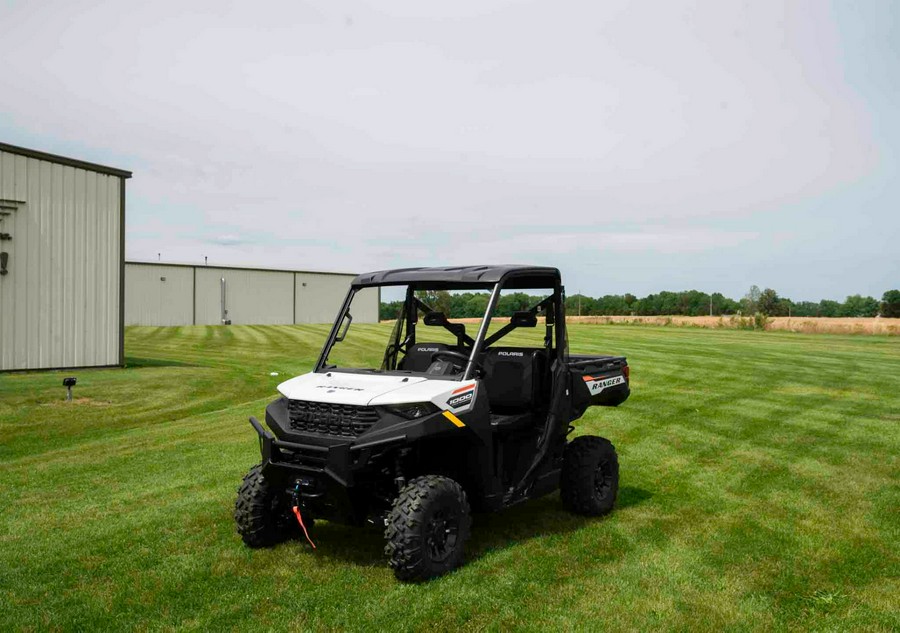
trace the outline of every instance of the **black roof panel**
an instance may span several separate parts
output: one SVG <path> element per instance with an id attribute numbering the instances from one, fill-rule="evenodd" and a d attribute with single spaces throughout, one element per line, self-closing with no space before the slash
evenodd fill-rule
<path id="1" fill-rule="evenodd" d="M 517 282 L 509 287 L 529 287 L 529 283 L 547 284 L 560 279 L 560 273 L 558 269 L 550 267 L 521 265 L 482 265 L 478 266 L 430 267 L 396 269 L 359 274 L 351 284 L 357 287 L 391 285 L 404 285 L 408 284 L 434 288 L 446 286 L 490 286 L 505 278 L 515 278 Z"/>

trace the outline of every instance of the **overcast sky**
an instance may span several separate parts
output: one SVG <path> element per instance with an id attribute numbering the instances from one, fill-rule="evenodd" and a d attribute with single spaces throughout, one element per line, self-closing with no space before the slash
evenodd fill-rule
<path id="1" fill-rule="evenodd" d="M 352 272 L 402 266 L 489 263 L 538 263 L 561 267 L 570 293 L 598 294 L 696 288 L 740 297 L 752 283 L 797 299 L 841 298 L 856 292 L 878 296 L 900 283 L 900 4 L 893 2 L 488 2 L 168 2 L 0 1 L 0 140 L 133 170 L 128 186 L 127 255 L 130 259 L 218 263 Z"/>

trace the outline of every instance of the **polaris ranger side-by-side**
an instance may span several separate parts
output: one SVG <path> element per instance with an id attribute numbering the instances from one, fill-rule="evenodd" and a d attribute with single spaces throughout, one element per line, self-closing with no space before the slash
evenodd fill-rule
<path id="1" fill-rule="evenodd" d="M 238 532 L 249 547 L 265 546 L 306 533 L 315 519 L 384 525 L 390 566 L 400 580 L 421 580 L 437 576 L 459 566 L 470 530 L 470 510 L 495 511 L 560 489 L 562 504 L 572 512 L 595 517 L 611 511 L 618 491 L 618 461 L 613 445 L 604 438 L 583 435 L 567 441 L 572 425 L 590 405 L 617 406 L 629 396 L 629 369 L 624 357 L 568 354 L 563 287 L 558 269 L 532 266 L 474 266 L 404 269 L 363 274 L 354 279 L 313 371 L 280 384 L 282 397 L 266 407 L 267 430 L 255 417 L 249 420 L 259 437 L 263 461 L 248 472 L 239 490 L 235 511 Z M 403 302 L 395 324 L 381 351 L 372 354 L 373 337 L 385 331 L 373 326 L 352 326 L 353 299 L 375 291 L 395 294 Z M 484 316 L 474 333 L 432 305 L 442 291 L 490 291 Z M 489 328 L 503 292 L 538 291 L 539 302 L 515 313 L 498 328 Z M 503 345 L 504 339 L 515 331 L 519 346 Z"/>

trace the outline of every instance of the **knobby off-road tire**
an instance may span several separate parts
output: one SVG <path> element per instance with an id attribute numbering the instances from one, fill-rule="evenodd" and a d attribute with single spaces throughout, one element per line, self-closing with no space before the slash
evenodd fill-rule
<path id="1" fill-rule="evenodd" d="M 238 533 L 246 545 L 252 548 L 257 548 L 271 546 L 284 541 L 297 535 L 296 519 L 290 514 L 291 510 L 288 502 L 284 495 L 278 495 L 264 476 L 261 464 L 252 467 L 245 477 L 239 489 L 235 505 L 234 517 Z M 304 517 L 307 527 L 311 527 L 311 520 Z"/>
<path id="2" fill-rule="evenodd" d="M 469 537 L 471 525 L 470 509 L 465 493 L 459 484 L 445 476 L 429 475 L 413 479 L 401 490 L 392 507 L 387 519 L 385 534 L 387 542 L 385 553 L 389 558 L 389 564 L 400 581 L 419 581 L 437 577 L 459 566 L 463 558 L 464 546 Z"/>
<path id="3" fill-rule="evenodd" d="M 619 471 L 617 455 L 611 442 L 604 438 L 593 436 L 579 436 L 569 443 L 565 450 L 560 483 L 560 493 L 562 502 L 565 508 L 574 513 L 587 516 L 599 516 L 609 513 L 613 508 L 618 493 Z"/>

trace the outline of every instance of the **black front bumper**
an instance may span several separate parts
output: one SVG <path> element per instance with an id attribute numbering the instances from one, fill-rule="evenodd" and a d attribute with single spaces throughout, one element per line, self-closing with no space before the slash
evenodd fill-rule
<path id="1" fill-rule="evenodd" d="M 267 475 L 277 475 L 276 479 L 305 475 L 326 476 L 335 483 L 347 489 L 355 485 L 355 474 L 369 466 L 372 458 L 406 442 L 406 435 L 355 444 L 348 441 L 332 442 L 325 444 L 279 440 L 271 432 L 267 431 L 257 419 L 251 416 L 249 421 L 259 436 L 263 468 Z"/>
<path id="2" fill-rule="evenodd" d="M 405 436 L 355 444 L 347 440 L 325 444 L 278 439 L 254 417 L 250 417 L 250 422 L 259 437 L 263 474 L 272 484 L 300 503 L 303 511 L 313 516 L 352 525 L 361 525 L 373 511 L 371 485 L 373 479 L 367 476 L 379 456 L 406 441 Z M 314 440 L 326 440 L 332 438 L 314 438 Z"/>

